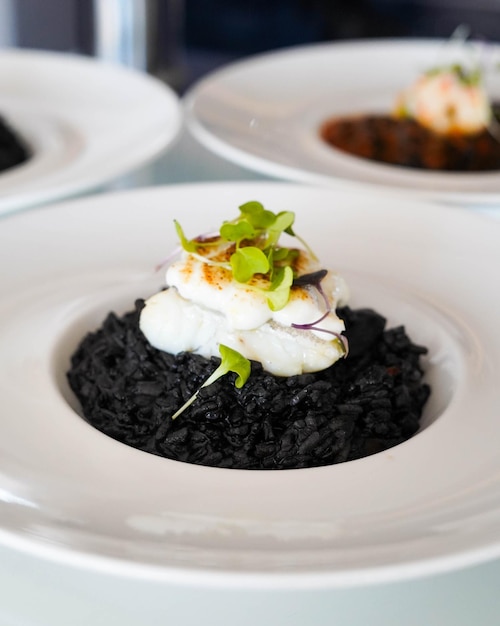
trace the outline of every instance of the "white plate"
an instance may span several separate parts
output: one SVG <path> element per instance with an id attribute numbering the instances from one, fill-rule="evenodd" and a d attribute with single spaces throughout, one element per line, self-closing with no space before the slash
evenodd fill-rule
<path id="1" fill-rule="evenodd" d="M 82 192 L 98 186 L 143 164 L 173 143 L 181 129 L 182 113 L 178 97 L 170 88 L 154 78 L 116 65 L 99 62 L 82 56 L 37 51 L 1 50 L 0 55 L 0 113 L 34 150 L 34 156 L 24 164 L 0 173 L 0 214 Z"/>
<path id="2" fill-rule="evenodd" d="M 0 225 L 1 299 L 0 315 L 0 542 L 76 566 L 179 583 L 270 588 L 354 585 L 413 577 L 468 565 L 500 556 L 500 436 L 498 376 L 500 369 L 499 296 L 494 273 L 500 262 L 500 224 L 469 212 L 369 193 L 326 190 L 280 183 L 237 183 L 177 186 L 94 197 L 5 218 Z M 326 265 L 340 270 L 351 284 L 353 306 L 372 306 L 388 316 L 390 325 L 404 324 L 413 340 L 430 347 L 425 369 L 434 391 L 422 422 L 422 431 L 404 444 L 367 458 L 330 467 L 270 472 L 205 468 L 164 459 L 125 446 L 98 432 L 79 417 L 64 377 L 70 355 L 85 332 L 99 326 L 108 310 L 128 311 L 137 297 L 146 297 L 163 285 L 163 277 L 152 269 L 176 244 L 172 218 L 181 218 L 187 233 L 205 232 L 234 215 L 239 204 L 256 198 L 274 210 L 295 210 L 297 230 L 312 244 Z"/>
<path id="3" fill-rule="evenodd" d="M 445 173 L 418 171 L 374 162 L 348 155 L 327 145 L 319 138 L 318 128 L 328 117 L 345 114 L 390 112 L 397 94 L 426 69 L 446 60 L 456 59 L 456 47 L 445 46 L 441 41 L 395 40 L 324 44 L 294 48 L 254 57 L 231 65 L 204 78 L 187 93 L 184 100 L 187 125 L 197 139 L 214 152 L 245 167 L 270 175 L 296 181 L 339 186 L 347 182 L 356 182 L 392 190 L 410 190 L 414 196 L 457 203 L 498 203 L 500 199 L 500 172 L 486 173 Z M 492 95 L 500 100 L 500 73 L 493 71 L 488 76 L 488 84 Z M 493 65 L 500 48 L 492 45 L 486 57 Z"/>

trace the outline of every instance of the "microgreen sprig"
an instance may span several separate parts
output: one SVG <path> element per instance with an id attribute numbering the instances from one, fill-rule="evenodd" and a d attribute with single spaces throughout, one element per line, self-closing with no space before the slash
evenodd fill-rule
<path id="1" fill-rule="evenodd" d="M 275 213 L 266 209 L 260 202 L 251 201 L 239 206 L 240 214 L 235 220 L 224 222 L 219 231 L 219 235 L 208 239 L 188 239 L 179 223 L 175 220 L 175 227 L 183 249 L 189 253 L 201 256 L 205 262 L 223 267 L 230 270 L 235 281 L 246 285 L 251 289 L 265 294 L 268 305 L 272 310 L 278 310 L 287 305 L 294 278 L 293 264 L 299 253 L 296 249 L 279 246 L 280 236 L 285 233 L 298 239 L 314 259 L 317 259 L 305 241 L 295 234 L 292 227 L 295 219 L 295 213 L 288 211 Z M 214 261 L 203 254 L 203 248 L 225 244 L 234 248 L 227 264 L 223 261 Z M 249 284 L 256 275 L 268 278 L 268 288 Z"/>
<path id="2" fill-rule="evenodd" d="M 317 331 L 332 335 L 340 342 L 344 353 L 344 357 L 347 357 L 349 350 L 349 346 L 347 338 L 343 335 L 330 330 L 318 326 L 329 314 L 332 308 L 327 296 L 324 291 L 321 282 L 327 274 L 327 270 L 322 269 L 309 274 L 305 274 L 296 278 L 293 283 L 296 286 L 304 286 L 309 285 L 314 286 L 324 301 L 325 305 L 325 311 L 320 318 L 312 322 L 302 324 L 296 323 L 290 324 L 294 329 Z"/>
<path id="3" fill-rule="evenodd" d="M 250 361 L 243 356 L 238 352 L 220 343 L 219 348 L 219 352 L 221 356 L 221 363 L 205 382 L 201 386 L 172 416 L 172 420 L 176 418 L 195 402 L 201 389 L 210 385 L 229 372 L 233 372 L 237 374 L 235 386 L 240 389 L 245 383 L 250 375 L 251 367 Z"/>

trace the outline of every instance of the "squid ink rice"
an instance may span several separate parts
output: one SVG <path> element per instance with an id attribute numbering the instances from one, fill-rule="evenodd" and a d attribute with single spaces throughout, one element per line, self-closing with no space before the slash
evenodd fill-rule
<path id="1" fill-rule="evenodd" d="M 219 365 L 219 358 L 208 359 L 189 353 L 173 355 L 152 348 L 139 329 L 139 315 L 144 303 L 139 299 L 134 310 L 120 317 L 111 312 L 99 330 L 86 336 L 73 356 L 68 376 L 70 386 L 80 402 L 85 419 L 97 429 L 118 441 L 149 453 L 184 462 L 227 468 L 254 469 L 286 469 L 329 465 L 361 458 L 390 448 L 412 437 L 418 429 L 422 411 L 431 390 L 424 381 L 420 358 L 427 350 L 411 342 L 402 326 L 386 330 L 386 319 L 369 309 L 355 310 L 345 306 L 337 312 L 345 322 L 350 348 L 349 355 L 326 370 L 289 377 L 277 377 L 265 372 L 259 363 L 252 362 L 251 376 L 240 390 L 234 386 L 235 375 L 231 373 L 202 389 L 196 401 L 174 421 L 171 417 Z"/>
<path id="2" fill-rule="evenodd" d="M 2 171 L 21 164 L 27 160 L 30 155 L 28 150 L 21 140 L 5 121 L 5 120 L 0 117 L 0 171 Z"/>

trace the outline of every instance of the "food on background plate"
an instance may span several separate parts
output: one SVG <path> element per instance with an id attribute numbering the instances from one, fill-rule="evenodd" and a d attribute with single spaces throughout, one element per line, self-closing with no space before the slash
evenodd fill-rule
<path id="1" fill-rule="evenodd" d="M 368 114 L 333 118 L 325 122 L 320 129 L 320 135 L 328 144 L 352 155 L 390 164 L 422 169 L 448 171 L 486 171 L 500 169 L 500 135 L 497 129 L 498 122 L 496 109 L 486 91 L 482 72 L 478 66 L 467 67 L 462 64 L 453 64 L 432 69 L 419 76 L 415 82 L 397 96 L 393 112 L 387 115 Z"/>
<path id="2" fill-rule="evenodd" d="M 21 164 L 28 160 L 30 156 L 29 150 L 18 134 L 4 118 L 0 117 L 0 172 Z"/>
<path id="3" fill-rule="evenodd" d="M 254 201 L 241 205 L 239 217 L 223 224 L 218 232 L 188 239 L 181 225 L 175 222 L 182 248 L 167 268 L 165 288 L 145 300 L 137 300 L 135 309 L 122 316 L 110 313 L 100 329 L 87 335 L 73 355 L 68 380 L 81 405 L 84 417 L 99 430 L 122 442 L 142 450 L 176 460 L 219 467 L 247 469 L 283 469 L 327 465 L 355 459 L 385 450 L 410 438 L 419 429 L 419 421 L 430 390 L 424 379 L 420 358 L 427 350 L 412 343 L 402 326 L 386 330 L 386 320 L 374 310 L 352 310 L 347 304 L 349 293 L 344 280 L 336 273 L 323 267 L 307 244 L 294 232 L 294 213 L 285 211 L 275 214 Z"/>
<path id="4" fill-rule="evenodd" d="M 411 118 L 424 127 L 440 135 L 474 135 L 487 129 L 491 122 L 492 112 L 488 96 L 483 83 L 482 74 L 478 68 L 468 69 L 461 65 L 457 64 L 449 67 L 434 68 L 418 78 L 416 82 L 398 96 L 395 107 L 394 114 L 396 118 Z"/>

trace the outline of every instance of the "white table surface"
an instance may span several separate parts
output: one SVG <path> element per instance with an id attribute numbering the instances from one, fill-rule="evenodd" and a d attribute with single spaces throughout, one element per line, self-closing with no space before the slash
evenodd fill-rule
<path id="1" fill-rule="evenodd" d="M 458 571 L 410 581 L 356 588 L 312 591 L 227 591 L 176 586 L 118 577 L 76 569 L 40 559 L 4 546 L 0 548 L 0 626 L 187 626 L 498 626 L 500 622 L 500 560 Z M 175 147 L 153 163 L 110 185 L 110 189 L 213 180 L 263 180 L 263 176 L 243 169 L 212 155 L 184 133 Z M 486 211 L 495 218 L 500 217 L 500 207 Z"/>

